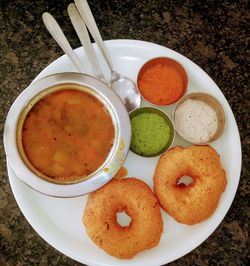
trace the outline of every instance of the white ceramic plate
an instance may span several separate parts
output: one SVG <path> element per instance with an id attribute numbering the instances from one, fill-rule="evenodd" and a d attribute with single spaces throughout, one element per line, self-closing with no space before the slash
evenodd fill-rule
<path id="1" fill-rule="evenodd" d="M 9 178 L 14 195 L 20 208 L 28 221 L 41 237 L 45 239 L 48 243 L 61 252 L 75 260 L 90 265 L 145 265 L 159 265 L 173 261 L 188 253 L 202 243 L 218 226 L 226 214 L 234 198 L 239 182 L 241 167 L 241 147 L 238 129 L 232 112 L 228 103 L 220 90 L 210 77 L 198 66 L 185 57 L 167 48 L 154 44 L 140 41 L 126 40 L 114 40 L 106 42 L 110 54 L 116 68 L 119 72 L 135 80 L 140 67 L 145 61 L 158 56 L 167 56 L 175 59 L 182 63 L 187 70 L 190 78 L 190 87 L 188 92 L 198 91 L 210 93 L 216 97 L 224 107 L 228 121 L 227 127 L 222 137 L 211 145 L 221 154 L 221 162 L 226 170 L 228 183 L 225 191 L 222 196 L 218 207 L 211 218 L 197 225 L 191 226 L 183 225 L 176 222 L 164 212 L 162 211 L 164 222 L 164 232 L 157 247 L 140 253 L 131 260 L 120 260 L 110 256 L 96 246 L 88 237 L 82 224 L 82 215 L 86 202 L 87 196 L 65 199 L 46 196 L 35 191 L 23 183 L 15 174 L 8 163 Z M 153 182 L 152 178 L 158 158 L 142 158 L 130 152 L 129 153 L 124 166 L 128 169 L 128 176 L 134 176 L 146 181 L 153 189 Z M 64 55 L 44 69 L 37 78 L 43 77 L 49 74 L 68 71 L 77 71 L 68 58 Z M 92 74 L 82 47 L 75 50 L 85 64 L 86 72 Z M 101 64 L 107 78 L 108 72 L 104 61 L 100 58 Z M 188 145 L 178 137 L 177 137 L 174 144 Z M 172 106 L 164 109 L 171 115 Z M 99 57 L 99 51 L 94 47 Z"/>

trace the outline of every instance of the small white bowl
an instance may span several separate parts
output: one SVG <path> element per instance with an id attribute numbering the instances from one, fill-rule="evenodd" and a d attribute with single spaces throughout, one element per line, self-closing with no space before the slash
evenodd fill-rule
<path id="1" fill-rule="evenodd" d="M 7 116 L 4 129 L 4 145 L 7 159 L 14 171 L 21 180 L 34 189 L 44 194 L 59 197 L 73 197 L 83 195 L 98 189 L 106 183 L 116 174 L 123 164 L 126 158 L 129 149 L 131 137 L 131 131 L 129 115 L 125 107 L 118 96 L 104 83 L 88 75 L 76 73 L 61 73 L 48 76 L 36 81 L 29 86 L 20 94 L 11 107 Z M 32 100 L 38 95 L 52 89 L 65 84 L 71 84 L 86 87 L 89 92 L 99 100 L 107 109 L 111 117 L 114 126 L 115 136 L 114 143 L 104 163 L 95 171 L 78 182 L 72 183 L 54 183 L 42 178 L 35 173 L 22 158 L 17 143 L 17 133 L 19 120 L 22 113 Z"/>

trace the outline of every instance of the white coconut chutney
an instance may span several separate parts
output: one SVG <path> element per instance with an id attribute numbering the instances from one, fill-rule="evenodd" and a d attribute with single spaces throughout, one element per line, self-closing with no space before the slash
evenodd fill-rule
<path id="1" fill-rule="evenodd" d="M 184 102 L 178 106 L 175 112 L 175 123 L 176 129 L 181 136 L 187 140 L 194 143 L 205 143 L 211 140 L 215 133 L 218 127 L 218 119 L 217 115 L 215 111 L 211 106 L 204 102 L 199 100 L 193 99 L 189 99 Z"/>

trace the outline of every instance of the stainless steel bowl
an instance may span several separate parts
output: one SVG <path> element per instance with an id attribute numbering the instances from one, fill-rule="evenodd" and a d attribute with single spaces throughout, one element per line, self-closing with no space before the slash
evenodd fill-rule
<path id="1" fill-rule="evenodd" d="M 94 191 L 106 183 L 116 174 L 123 164 L 127 155 L 129 149 L 131 136 L 130 120 L 126 108 L 117 95 L 104 83 L 90 76 L 77 73 L 61 73 L 48 76 L 34 82 L 20 94 L 10 109 L 6 119 L 4 131 L 4 145 L 7 158 L 18 177 L 35 190 L 48 195 L 60 197 L 72 197 L 82 195 Z M 62 90 L 70 85 L 86 91 L 98 99 L 107 109 L 111 117 L 114 126 L 115 136 L 114 143 L 105 161 L 97 170 L 90 174 L 75 182 L 58 183 L 52 182 L 51 178 L 42 175 L 32 167 L 25 155 L 20 144 L 22 123 L 31 107 L 36 102 L 44 96 L 56 90 Z"/>
<path id="2" fill-rule="evenodd" d="M 166 106 L 173 104 L 179 100 L 185 94 L 188 89 L 189 85 L 189 79 L 187 71 L 181 63 L 174 59 L 169 57 L 156 57 L 149 60 L 143 64 L 138 73 L 137 78 L 137 86 L 142 98 L 147 102 L 152 105 L 159 107 Z M 140 81 L 145 72 L 146 72 L 151 68 L 158 65 L 160 65 L 170 67 L 174 69 L 180 76 L 182 80 L 183 84 L 183 88 L 182 92 L 179 96 L 179 97 L 174 100 L 169 102 L 170 103 L 162 104 L 156 103 L 149 100 L 144 96 L 140 85 Z"/>
<path id="3" fill-rule="evenodd" d="M 185 140 L 193 144 L 207 144 L 212 142 L 218 139 L 223 133 L 225 129 L 226 125 L 226 115 L 224 110 L 222 106 L 217 99 L 213 96 L 209 94 L 200 92 L 196 92 L 188 94 L 187 94 L 182 98 L 178 101 L 174 107 L 172 114 L 172 119 L 174 123 L 176 131 L 180 137 L 181 137 Z M 196 141 L 196 142 L 189 138 L 187 138 L 178 125 L 177 121 L 176 120 L 176 110 L 184 103 L 189 99 L 193 100 L 197 100 L 203 102 L 209 106 L 210 106 L 212 110 L 216 113 L 217 119 L 217 128 L 213 136 L 207 141 L 199 141 L 201 142 Z"/>
<path id="4" fill-rule="evenodd" d="M 132 111 L 129 113 L 130 119 L 132 119 L 137 116 L 143 114 L 156 114 L 164 119 L 165 121 L 168 125 L 170 130 L 169 134 L 169 138 L 166 144 L 160 149 L 149 154 L 144 154 L 144 152 L 142 151 L 138 152 L 133 149 L 132 145 L 130 146 L 130 150 L 134 153 L 140 156 L 145 157 L 156 157 L 161 155 L 171 148 L 174 142 L 175 138 L 175 131 L 173 123 L 171 119 L 168 115 L 167 113 L 160 109 L 155 107 L 145 106 L 146 107 L 141 107 Z M 133 142 L 134 133 L 133 130 L 133 125 L 132 128 L 132 138 L 131 145 Z M 155 133 L 155 129 L 154 127 L 152 133 Z M 146 130 L 147 125 L 145 125 L 144 129 Z M 150 136 L 150 132 L 149 135 L 147 136 Z"/>

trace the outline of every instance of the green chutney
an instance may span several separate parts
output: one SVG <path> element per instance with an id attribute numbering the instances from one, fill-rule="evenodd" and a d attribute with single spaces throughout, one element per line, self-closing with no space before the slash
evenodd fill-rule
<path id="1" fill-rule="evenodd" d="M 130 149 L 135 153 L 139 155 L 149 157 L 158 155 L 168 147 L 171 136 L 171 127 L 168 122 L 164 117 L 159 114 L 152 112 L 143 112 L 138 114 L 131 118 L 131 123 L 132 135 Z"/>

